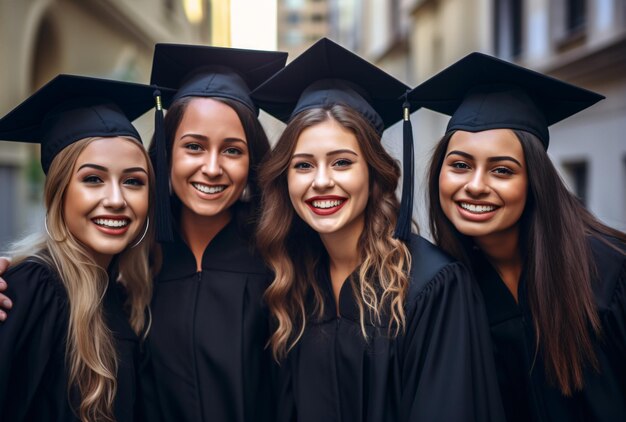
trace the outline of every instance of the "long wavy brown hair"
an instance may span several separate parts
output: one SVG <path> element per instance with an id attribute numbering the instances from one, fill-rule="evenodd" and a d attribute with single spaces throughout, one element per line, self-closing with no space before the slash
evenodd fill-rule
<path id="1" fill-rule="evenodd" d="M 360 114 L 341 104 L 312 109 L 301 112 L 289 123 L 266 162 L 261 167 L 259 181 L 262 192 L 262 210 L 257 235 L 257 246 L 276 276 L 265 295 L 275 325 L 269 344 L 276 360 L 281 360 L 297 343 L 304 331 L 308 317 L 320 317 L 324 311 L 323 297 L 315 276 L 315 271 L 320 262 L 323 246 L 318 233 L 313 230 L 295 213 L 288 194 L 287 173 L 298 139 L 303 130 L 331 119 L 354 133 L 368 165 L 370 197 L 365 210 L 365 226 L 358 243 L 360 259 L 358 275 L 350 280 L 359 307 L 362 333 L 367 338 L 365 327 L 367 317 L 372 323 L 379 323 L 383 314 L 390 316 L 389 332 L 396 336 L 405 326 L 404 302 L 409 284 L 408 276 L 411 260 L 409 250 L 403 242 L 392 237 L 399 207 L 395 192 L 400 174 L 399 166 L 384 149 L 375 130 Z M 313 304 L 305 303 L 309 293 L 313 298 Z"/>
<path id="2" fill-rule="evenodd" d="M 109 284 L 108 270 L 97 265 L 87 250 L 68 230 L 63 213 L 65 193 L 71 179 L 74 164 L 85 147 L 98 138 L 88 138 L 76 142 L 62 150 L 54 159 L 47 175 L 44 190 L 44 201 L 47 212 L 47 227 L 50 235 L 37 234 L 27 238 L 14 246 L 15 264 L 34 257 L 44 262 L 56 271 L 67 293 L 69 306 L 69 322 L 66 349 L 66 358 L 69 370 L 69 389 L 76 388 L 80 398 L 77 413 L 81 421 L 114 421 L 114 400 L 117 388 L 118 361 L 112 333 L 107 326 L 101 301 Z M 136 247 L 126 249 L 117 256 L 120 283 L 124 285 L 127 295 L 126 307 L 130 317 L 130 325 L 137 335 L 147 335 L 146 315 L 152 292 L 152 277 L 148 262 L 153 234 L 149 227 L 146 236 Z M 154 174 L 145 150 L 139 141 L 129 138 L 129 142 L 137 143 L 145 155 L 148 166 L 150 190 L 149 201 L 153 202 Z M 143 226 L 133 242 L 138 242 L 143 232 Z"/>
<path id="3" fill-rule="evenodd" d="M 605 238 L 606 236 L 626 241 L 626 235 L 599 222 L 567 188 L 561 179 L 538 138 L 528 132 L 513 130 L 523 148 L 527 167 L 528 181 L 527 203 L 520 219 L 520 232 L 519 247 L 528 279 L 527 291 L 536 339 L 535 349 L 544 359 L 547 379 L 567 396 L 583 388 L 583 371 L 586 364 L 597 370 L 598 362 L 593 347 L 592 338 L 600 335 L 600 321 L 597 313 L 592 287 L 592 278 L 596 271 L 587 236 L 593 236 L 613 247 Z M 435 148 L 429 167 L 430 228 L 436 243 L 453 256 L 472 267 L 470 250 L 473 244 L 472 239 L 459 233 L 445 215 L 439 200 L 439 176 L 452 132 L 443 137 Z"/>

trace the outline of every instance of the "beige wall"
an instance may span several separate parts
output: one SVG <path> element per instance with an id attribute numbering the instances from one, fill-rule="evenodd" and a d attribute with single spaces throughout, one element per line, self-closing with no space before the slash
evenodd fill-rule
<path id="1" fill-rule="evenodd" d="M 626 0 L 595 0 L 586 2 L 588 12 L 587 27 L 583 36 L 568 39 L 563 21 L 565 0 L 524 0 L 522 7 L 522 27 L 521 54 L 513 59 L 523 65 L 607 95 L 607 99 L 593 108 L 552 127 L 549 155 L 568 183 L 572 181 L 564 165 L 583 159 L 588 165 L 588 208 L 611 226 L 626 230 L 626 105 Z M 496 35 L 495 15 L 497 0 L 402 0 L 386 2 L 387 10 L 383 12 L 380 0 L 362 0 L 365 26 L 356 31 L 342 27 L 341 33 L 360 34 L 360 38 L 349 42 L 358 47 L 357 51 L 409 85 L 415 86 L 472 51 L 497 54 Z M 425 170 L 434 144 L 444 132 L 448 117 L 424 109 L 412 114 L 416 154 L 416 216 L 422 228 L 426 228 L 425 197 Z M 385 133 L 384 142 L 394 157 L 401 157 L 401 130 L 397 124 Z M 395 40 L 381 35 L 391 33 L 388 17 L 394 13 L 394 4 L 401 16 L 399 25 L 404 28 L 403 19 L 408 16 L 410 21 Z"/>
<path id="2" fill-rule="evenodd" d="M 188 23 L 180 0 L 84 0 L 80 1 L 60 0 L 1 0 L 0 5 L 0 75 L 0 115 L 3 115 L 36 90 L 59 73 L 71 73 L 148 83 L 153 47 L 156 42 L 209 43 L 208 12 L 198 25 Z M 6 247 L 7 236 L 14 238 L 28 229 L 36 228 L 43 221 L 40 201 L 41 187 L 32 183 L 33 176 L 27 176 L 27 168 L 38 162 L 38 147 L 0 141 L 0 193 L 3 197 L 4 205 L 0 205 L 0 218 L 3 222 L 0 232 L 0 251 Z M 149 139 L 152 129 L 151 119 L 145 116 L 136 123 L 144 140 Z M 207 11 L 209 0 L 198 0 L 203 2 Z"/>

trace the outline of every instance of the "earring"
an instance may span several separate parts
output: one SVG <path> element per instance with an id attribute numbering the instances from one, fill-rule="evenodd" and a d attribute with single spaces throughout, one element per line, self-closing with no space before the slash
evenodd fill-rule
<path id="1" fill-rule="evenodd" d="M 47 219 L 48 215 L 46 214 L 44 221 L 44 227 L 47 234 L 50 239 L 56 242 L 61 242 L 65 241 L 65 237 L 61 239 L 57 239 L 52 236 L 49 230 L 47 223 Z"/>
<path id="2" fill-rule="evenodd" d="M 53 238 L 49 231 L 47 224 L 47 213 L 44 220 L 44 224 L 45 230 L 49 238 L 53 239 Z"/>
<path id="3" fill-rule="evenodd" d="M 131 246 L 130 247 L 130 248 L 134 248 L 140 244 L 142 242 L 146 235 L 149 227 L 149 217 L 147 217 L 146 226 L 144 231 L 141 237 L 136 243 Z"/>
<path id="4" fill-rule="evenodd" d="M 249 202 L 251 198 L 249 197 L 251 197 L 249 185 L 246 185 L 241 194 L 239 200 L 243 202 Z"/>

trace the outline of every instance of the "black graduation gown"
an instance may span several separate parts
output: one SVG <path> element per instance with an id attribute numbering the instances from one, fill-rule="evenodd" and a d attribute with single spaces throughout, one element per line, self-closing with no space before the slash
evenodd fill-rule
<path id="1" fill-rule="evenodd" d="M 518 289 L 519 306 L 495 270 L 480 253 L 476 252 L 476 276 L 483 293 L 489 319 L 500 388 L 508 422 L 523 421 L 601 421 L 605 422 L 626 421 L 626 258 L 597 239 L 591 239 L 591 245 L 600 278 L 592 284 L 602 327 L 602 340 L 594 339 L 594 349 L 600 365 L 600 374 L 590 369 L 585 370 L 583 391 L 575 393 L 569 398 L 562 395 L 559 390 L 549 385 L 545 377 L 544 362 L 540 353 L 535 355 L 535 336 L 532 324 L 532 315 L 529 308 L 525 276 L 521 277 Z"/>
<path id="2" fill-rule="evenodd" d="M 152 307 L 153 320 L 147 343 L 149 365 L 142 372 L 148 421 L 217 421 L 222 422 L 273 421 L 270 381 L 271 361 L 269 351 L 265 350 L 268 334 L 267 310 L 263 303 L 263 293 L 271 281 L 271 276 L 261 259 L 254 255 L 247 241 L 241 236 L 234 219 L 215 236 L 203 253 L 201 273 L 196 271 L 196 262 L 192 252 L 178 235 L 174 242 L 163 245 L 163 268 L 156 279 Z"/>
<path id="3" fill-rule="evenodd" d="M 11 267 L 4 277 L 8 283 L 8 294 L 14 303 L 10 318 L 0 326 L 0 421 L 14 422 L 25 421 L 73 421 L 78 419 L 73 411 L 80 401 L 76 389 L 72 389 L 68 397 L 68 370 L 65 353 L 68 328 L 69 307 L 67 294 L 56 272 L 43 263 L 33 260 Z M 135 405 L 136 391 L 136 369 L 138 361 L 138 338 L 132 330 L 123 308 L 125 293 L 123 287 L 112 278 L 103 302 L 107 326 L 113 331 L 118 360 L 117 389 L 114 405 L 114 414 L 118 422 L 132 421 L 136 419 L 138 409 Z"/>
<path id="4" fill-rule="evenodd" d="M 386 325 L 367 325 L 368 341 L 364 340 L 359 321 L 359 313 L 350 282 L 346 280 L 340 292 L 339 301 L 340 318 L 337 314 L 326 260 L 318 274 L 320 286 L 325 292 L 325 314 L 320 320 L 308 321 L 302 337 L 283 363 L 280 370 L 279 421 L 317 422 L 392 421 L 498 421 L 503 419 L 495 372 L 489 352 L 491 348 L 486 316 L 478 287 L 473 284 L 467 270 L 460 263 L 452 261 L 437 248 L 417 235 L 409 240 L 412 257 L 411 283 L 406 304 L 406 333 L 395 338 L 389 337 Z"/>

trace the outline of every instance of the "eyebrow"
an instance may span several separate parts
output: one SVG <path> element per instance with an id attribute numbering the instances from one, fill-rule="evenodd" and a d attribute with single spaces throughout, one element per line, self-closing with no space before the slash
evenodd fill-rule
<path id="1" fill-rule="evenodd" d="M 87 163 L 80 166 L 77 171 L 79 171 L 84 168 L 91 168 L 105 172 L 108 172 L 109 170 L 108 168 L 100 165 L 89 163 Z M 147 172 L 144 168 L 140 167 L 131 167 L 133 168 L 128 168 L 123 170 L 123 173 L 142 172 L 147 174 Z"/>
<path id="2" fill-rule="evenodd" d="M 326 152 L 326 156 L 330 156 L 335 155 L 346 153 L 351 154 L 358 157 L 357 153 L 351 150 L 347 149 L 340 149 L 338 150 L 334 150 L 327 153 Z M 303 157 L 309 158 L 314 156 L 312 155 L 314 154 L 304 153 L 295 153 L 297 154 L 293 154 L 292 158 Z"/>
<path id="3" fill-rule="evenodd" d="M 522 164 L 516 159 L 510 156 L 493 156 L 495 157 L 490 157 L 486 160 L 489 162 L 509 161 L 513 162 L 522 168 Z M 462 151 L 454 150 L 449 152 L 446 156 L 446 158 L 451 155 L 459 155 L 465 158 L 473 160 L 476 159 L 472 155 Z"/>
<path id="4" fill-rule="evenodd" d="M 199 134 L 191 133 L 187 133 L 182 135 L 179 139 L 181 139 L 181 140 L 186 137 L 190 137 L 207 142 L 209 141 L 209 137 Z M 230 137 L 231 138 L 226 138 L 222 140 L 222 142 L 233 143 L 242 143 L 246 145 L 248 145 L 246 141 L 240 138 Z"/>

